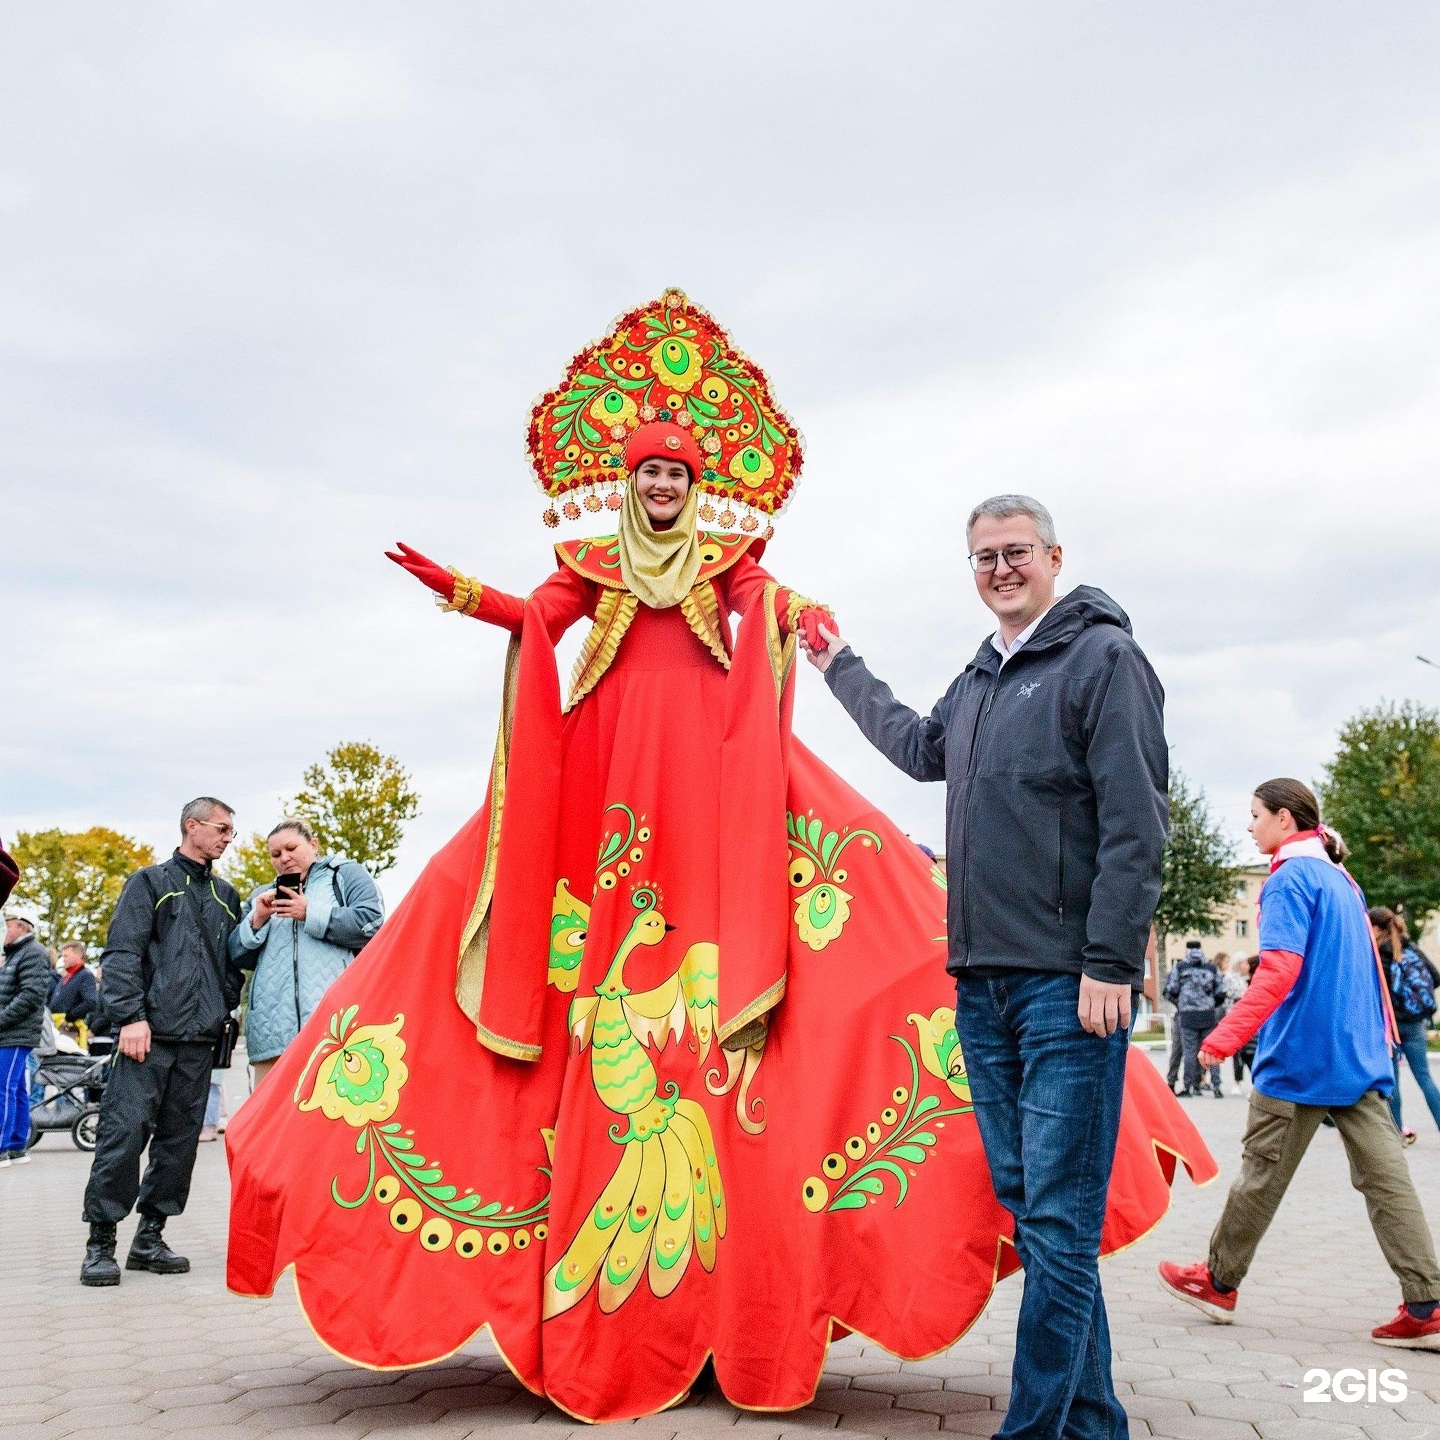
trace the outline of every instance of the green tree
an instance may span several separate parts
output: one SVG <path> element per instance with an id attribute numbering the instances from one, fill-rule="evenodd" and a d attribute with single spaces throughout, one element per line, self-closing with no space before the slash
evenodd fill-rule
<path id="1" fill-rule="evenodd" d="M 21 871 L 15 897 L 35 907 L 41 918 L 40 939 L 53 945 L 78 940 L 94 953 L 102 947 L 124 880 L 141 867 L 155 863 L 152 849 L 108 828 L 97 826 L 83 832 L 66 832 L 59 829 L 17 833 L 13 852 Z"/>
<path id="2" fill-rule="evenodd" d="M 271 860 L 266 836 L 256 831 L 247 839 L 233 841 L 220 865 L 221 873 L 236 889 L 244 901 L 261 886 L 274 881 L 276 872 Z"/>
<path id="3" fill-rule="evenodd" d="M 1172 771 L 1169 787 L 1169 831 L 1163 855 L 1161 896 L 1154 919 L 1157 938 L 1161 987 L 1166 977 L 1166 943 L 1170 935 L 1183 932 L 1215 933 L 1223 906 L 1233 898 L 1240 873 L 1237 846 L 1211 814 L 1203 789 L 1193 789 L 1182 771 Z"/>
<path id="4" fill-rule="evenodd" d="M 1342 833 L 1351 851 L 1347 866 L 1372 903 L 1403 909 L 1414 932 L 1440 904 L 1440 712 L 1409 701 L 1363 709 L 1340 728 L 1336 755 L 1326 767 L 1319 789 L 1324 819 Z"/>
<path id="5" fill-rule="evenodd" d="M 419 814 L 419 795 L 411 788 L 410 777 L 395 757 L 383 755 L 375 746 L 362 742 L 348 742 L 332 748 L 323 764 L 311 764 L 303 774 L 303 788 L 293 801 L 292 812 L 306 819 L 312 825 L 323 851 L 360 862 L 376 876 L 395 866 L 405 823 Z"/>

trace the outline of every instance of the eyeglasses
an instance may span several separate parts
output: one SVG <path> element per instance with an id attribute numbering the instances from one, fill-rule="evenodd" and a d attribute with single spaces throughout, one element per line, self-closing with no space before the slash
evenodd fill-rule
<path id="1" fill-rule="evenodd" d="M 229 838 L 233 838 L 236 832 L 235 827 L 229 824 L 222 824 L 205 820 L 197 820 L 195 823 L 217 829 L 222 836 Z"/>
<path id="2" fill-rule="evenodd" d="M 1033 543 L 1006 545 L 1000 552 L 984 550 L 972 553 L 968 557 L 973 570 L 978 573 L 989 573 L 996 570 L 998 561 L 1002 555 L 1008 568 L 1015 569 L 1023 568 L 1032 562 L 1037 545 Z M 1041 547 L 1047 550 L 1051 547 Z"/>

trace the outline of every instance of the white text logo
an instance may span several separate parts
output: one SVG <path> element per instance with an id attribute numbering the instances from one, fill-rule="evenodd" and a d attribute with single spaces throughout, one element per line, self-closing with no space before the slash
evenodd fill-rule
<path id="1" fill-rule="evenodd" d="M 1332 1373 L 1319 1367 L 1305 1371 L 1303 1399 L 1307 1402 L 1329 1403 L 1333 1400 L 1345 1403 L 1370 1402 L 1400 1403 L 1408 1397 L 1407 1375 L 1404 1371 L 1392 1368 L 1378 1372 L 1374 1369 L 1343 1368 Z"/>

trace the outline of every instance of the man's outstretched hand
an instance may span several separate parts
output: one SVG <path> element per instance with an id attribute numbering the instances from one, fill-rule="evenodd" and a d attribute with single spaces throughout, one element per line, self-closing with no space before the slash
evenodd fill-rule
<path id="1" fill-rule="evenodd" d="M 385 551 L 387 557 L 405 569 L 427 586 L 448 601 L 454 597 L 454 575 L 419 552 L 401 542 L 397 542 L 397 551 Z"/>
<path id="2" fill-rule="evenodd" d="M 800 645 L 812 665 L 822 673 L 826 671 L 834 658 L 847 644 L 839 634 L 831 630 L 823 622 L 815 626 L 815 633 L 812 637 L 809 626 L 803 627 L 798 638 Z"/>

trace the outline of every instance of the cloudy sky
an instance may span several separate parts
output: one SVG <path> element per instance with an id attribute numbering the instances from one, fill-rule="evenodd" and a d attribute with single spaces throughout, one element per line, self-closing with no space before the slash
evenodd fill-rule
<path id="1" fill-rule="evenodd" d="M 1385 697 L 1440 703 L 1440 676 L 1413 656 L 1440 653 L 1440 11 L 1427 4 L 1071 4 L 390 5 L 346 3 L 12 6 L 0 55 L 0 528 L 7 627 L 0 762 L 0 830 L 105 823 L 168 849 L 179 804 L 201 790 L 229 798 L 246 828 L 268 828 L 305 764 L 342 739 L 372 739 L 412 769 L 425 807 L 386 886 L 393 900 L 483 797 L 505 637 L 432 606 L 380 553 L 395 538 L 521 594 L 553 564 L 522 451 L 528 405 L 617 313 L 677 284 L 708 307 L 761 363 L 809 440 L 805 477 L 766 560 L 779 577 L 834 604 L 847 636 L 912 704 L 928 707 L 989 631 L 964 561 L 963 515 L 983 495 L 1022 488 L 1050 503 L 1066 544 L 1065 582 L 1101 584 L 1126 607 L 1166 686 L 1173 756 L 1240 832 L 1249 787 L 1275 772 L 1316 777 L 1344 717 Z M 917 836 L 938 840 L 942 798 L 889 771 L 806 669 L 796 715 L 801 736 Z"/>

